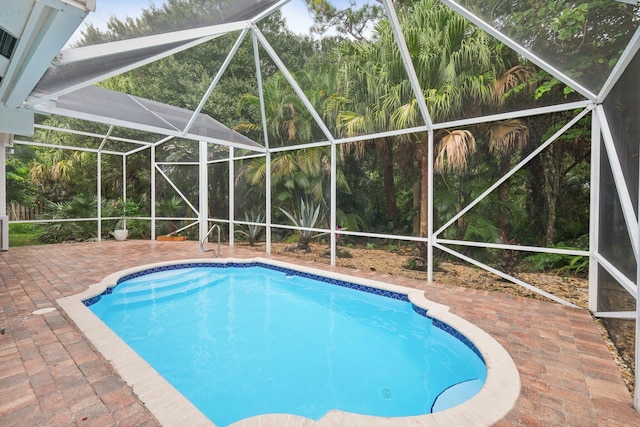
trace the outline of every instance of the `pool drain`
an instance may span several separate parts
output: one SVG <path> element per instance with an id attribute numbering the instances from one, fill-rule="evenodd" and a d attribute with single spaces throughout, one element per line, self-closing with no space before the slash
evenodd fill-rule
<path id="1" fill-rule="evenodd" d="M 393 394 L 391 390 L 390 389 L 385 387 L 380 390 L 380 394 L 382 398 L 386 400 L 390 400 L 393 398 Z"/>

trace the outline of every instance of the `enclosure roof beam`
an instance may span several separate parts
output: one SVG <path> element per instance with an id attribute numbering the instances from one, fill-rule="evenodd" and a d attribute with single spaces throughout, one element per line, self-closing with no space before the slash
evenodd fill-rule
<path id="1" fill-rule="evenodd" d="M 432 127 L 435 129 L 444 129 L 455 128 L 512 119 L 541 115 L 587 108 L 594 105 L 593 101 L 587 100 L 535 108 L 491 115 L 452 121 L 437 123 Z"/>
<path id="2" fill-rule="evenodd" d="M 424 95 L 407 46 L 394 6 L 390 0 L 381 0 L 385 8 L 400 54 L 406 70 L 408 79 L 410 83 L 424 122 L 428 129 L 432 129 L 433 122 L 427 107 Z"/>
<path id="3" fill-rule="evenodd" d="M 99 87 L 90 86 L 60 97 L 55 103 L 48 103 L 33 107 L 44 113 L 57 114 L 69 117 L 144 131 L 156 134 L 179 137 L 199 141 L 204 141 L 224 146 L 231 146 L 259 152 L 266 151 L 265 147 L 230 129 L 209 116 L 204 114 L 198 114 L 196 124 L 189 133 L 183 134 L 182 130 L 192 115 L 192 111 L 139 97 L 133 96 Z"/>
<path id="4" fill-rule="evenodd" d="M 58 66 L 100 58 L 111 57 L 117 54 L 144 50 L 144 49 L 158 46 L 175 44 L 177 42 L 187 42 L 206 38 L 209 39 L 221 36 L 231 32 L 243 30 L 249 27 L 248 21 L 239 21 L 241 22 L 228 23 L 192 29 L 159 34 L 86 46 L 65 50 L 60 53 L 58 59 L 55 64 Z"/>
<path id="5" fill-rule="evenodd" d="M 125 153 L 107 150 L 100 150 L 95 148 L 72 146 L 64 145 L 47 143 L 43 143 L 30 141 L 18 140 L 14 140 L 15 144 L 45 148 L 58 149 L 71 150 L 75 151 L 95 153 L 102 152 L 103 154 L 118 155 L 122 155 Z"/>
<path id="6" fill-rule="evenodd" d="M 506 174 L 504 175 L 480 195 L 433 233 L 435 237 L 440 234 L 475 206 L 482 200 L 518 171 L 525 165 L 544 150 L 560 136 L 574 125 L 593 109 L 591 108 L 586 108 L 555 133 L 546 141 L 538 147 L 526 157 L 522 160 Z"/>
<path id="7" fill-rule="evenodd" d="M 628 65 L 633 59 L 640 48 L 640 27 L 638 27 L 634 35 L 622 54 L 620 58 L 609 75 L 598 95 L 598 103 L 603 102 L 606 97 L 613 88 L 621 76 Z"/>
<path id="8" fill-rule="evenodd" d="M 509 37 L 486 22 L 481 18 L 456 2 L 452 0 L 442 0 L 442 2 L 467 19 L 475 24 L 490 35 L 499 40 L 515 51 L 552 75 L 590 100 L 595 102 L 597 97 L 592 91 L 586 88 L 575 80 L 571 78 L 557 68 L 530 51 L 526 49 L 520 44 Z"/>
<path id="9" fill-rule="evenodd" d="M 249 29 L 244 29 L 236 41 L 231 50 L 220 67 L 211 83 L 194 112 L 191 118 L 183 130 L 183 134 L 185 134 L 190 130 L 204 106 L 226 70 L 231 61 L 237 52 Z"/>
<path id="10" fill-rule="evenodd" d="M 58 132 L 67 133 L 85 136 L 97 138 L 104 138 L 105 134 L 94 133 L 90 132 L 76 130 L 67 128 L 62 128 L 53 126 L 36 124 L 33 126 L 37 129 L 50 130 Z M 150 145 L 151 143 L 143 141 L 132 139 L 114 136 L 110 136 L 109 140 L 116 141 L 125 142 L 135 144 Z"/>
<path id="11" fill-rule="evenodd" d="M 604 144 L 612 175 L 613 175 L 615 186 L 622 210 L 624 220 L 635 258 L 638 259 L 640 252 L 640 243 L 639 226 L 634 207 L 622 168 L 621 162 L 617 152 L 612 134 L 602 105 L 599 105 L 595 111 L 600 122 L 600 127 Z"/>
<path id="12" fill-rule="evenodd" d="M 252 31 L 258 39 L 260 43 L 289 83 L 296 94 L 303 103 L 313 118 L 316 123 L 320 128 L 325 136 L 328 140 L 334 142 L 334 137 L 314 107 L 296 81 L 263 34 L 255 25 L 252 25 Z"/>

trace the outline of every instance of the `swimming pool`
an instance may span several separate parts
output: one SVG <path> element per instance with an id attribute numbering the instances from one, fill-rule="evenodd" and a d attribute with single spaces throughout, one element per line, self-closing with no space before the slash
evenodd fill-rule
<path id="1" fill-rule="evenodd" d="M 505 414 L 515 401 L 519 390 L 517 372 L 509 356 L 495 341 L 478 329 L 447 312 L 447 308 L 426 300 L 420 291 L 318 271 L 300 271 L 297 267 L 267 260 L 226 260 L 215 262 L 199 260 L 195 262 L 157 265 L 114 274 L 84 293 L 60 302 L 72 317 L 75 312 L 88 314 L 75 303 L 84 301 L 102 316 L 118 305 L 126 307 L 123 314 L 105 318 L 105 322 L 116 329 L 130 345 L 214 421 L 223 425 L 248 417 L 271 412 L 284 412 L 293 416 L 320 419 L 379 416 L 405 419 L 431 417 L 453 420 L 459 415 L 475 424 L 489 424 Z M 278 370 L 294 372 L 293 388 L 285 401 L 295 401 L 293 406 L 278 404 L 270 407 L 271 398 L 287 393 L 288 383 L 270 372 L 263 373 L 264 361 L 250 350 L 240 348 L 228 338 L 212 337 L 210 326 L 200 327 L 205 317 L 237 336 L 246 337 L 255 326 L 245 324 L 248 312 L 252 312 L 265 324 L 280 324 L 300 332 L 294 339 L 274 339 L 270 328 L 249 339 L 260 348 L 267 347 L 290 351 L 299 346 L 309 355 L 299 355 L 293 358 L 304 363 L 285 362 Z M 235 363 L 244 360 L 248 363 L 220 370 L 212 380 L 202 376 L 208 371 L 215 371 L 219 361 L 202 351 L 205 346 L 182 344 L 173 347 L 186 348 L 200 360 L 196 366 L 187 365 L 178 358 L 165 356 L 171 351 L 159 347 L 147 349 L 141 344 L 150 339 L 133 335 L 128 326 L 123 326 L 122 318 L 141 316 L 147 325 L 146 336 L 155 334 L 159 343 L 168 341 L 173 330 L 180 337 L 191 331 L 222 352 L 222 358 Z M 442 381 L 433 374 L 442 369 L 424 358 L 424 333 L 435 334 L 451 340 L 439 350 L 451 345 L 460 345 L 453 353 L 464 355 L 460 360 L 477 360 L 483 369 L 468 373 L 465 367 L 455 367 Z M 358 353 L 365 342 L 378 339 L 368 335 L 373 322 L 377 328 L 389 329 L 387 337 L 403 337 L 405 346 L 423 346 L 423 355 L 407 362 L 397 350 L 403 345 L 385 343 L 377 347 L 376 352 L 388 351 L 376 359 L 384 363 L 365 364 L 368 351 Z M 312 347 L 316 339 L 310 334 L 309 321 L 300 319 L 301 314 L 278 316 L 284 309 L 275 298 L 287 288 L 294 290 L 284 298 L 285 304 L 302 308 L 302 313 L 310 313 L 322 306 L 333 305 L 333 312 L 322 314 L 328 323 L 314 321 L 324 329 L 334 328 L 327 337 L 331 342 Z M 187 304 L 194 308 L 188 314 L 196 313 L 195 305 L 214 299 L 222 300 L 227 310 L 207 308 L 191 319 L 163 326 L 154 319 L 175 310 L 174 301 L 190 297 L 197 297 Z M 379 309 L 365 319 L 356 315 L 358 327 L 342 338 L 334 332 L 344 327 L 335 320 L 352 318 L 356 309 L 353 304 L 377 305 L 382 299 L 394 308 L 383 313 Z M 150 368 L 148 376 L 137 372 L 132 379 L 122 376 L 137 392 L 150 392 L 149 399 L 161 401 L 163 394 L 153 387 L 163 382 Z M 244 379 L 224 384 L 221 378 L 233 371 L 246 373 L 260 380 L 257 395 L 248 398 Z M 364 408 L 357 399 L 343 403 L 335 403 L 335 394 L 365 397 L 373 392 L 375 410 Z M 186 389 L 180 382 L 185 372 L 196 370 L 204 388 Z M 214 414 L 201 401 L 212 399 L 235 415 L 229 417 Z M 228 276 L 222 266 L 237 273 L 236 286 L 227 287 L 226 293 L 219 293 L 223 287 L 217 282 Z M 441 382 L 434 390 L 417 392 L 406 385 L 412 382 Z M 341 338 L 348 347 L 349 358 L 326 357 L 328 353 L 340 353 L 334 346 Z M 398 409 L 391 405 L 409 395 L 421 403 Z M 84 328 L 76 321 L 86 335 L 95 335 L 101 323 L 92 319 Z M 266 285 L 255 285 L 255 276 L 265 276 L 270 293 L 260 294 L 256 291 Z M 192 276 L 187 289 L 173 286 L 183 274 Z M 484 384 L 482 390 L 469 400 L 459 405 L 460 394 L 472 395 Z M 99 350 L 106 337 L 90 337 Z M 266 403 L 256 413 L 248 401 Z M 122 361 L 117 371 L 126 371 L 133 362 Z M 162 309 L 156 301 L 165 298 L 173 303 Z M 298 390 L 300 383 L 310 383 L 312 392 Z M 316 354 L 331 366 L 319 369 Z M 318 397 L 327 393 L 327 386 L 332 396 L 327 404 Z M 400 372 L 407 365 L 413 365 L 413 374 Z M 313 378 L 330 379 L 330 384 L 314 382 Z M 253 301 L 247 306 L 237 304 L 239 299 Z M 109 341 L 120 340 L 103 330 Z M 199 412 L 183 401 L 190 413 Z M 345 360 L 353 363 L 346 368 L 340 366 Z M 489 408 L 482 402 L 488 398 L 492 401 Z M 240 324 L 229 322 L 233 318 L 241 318 Z M 273 383 L 264 388 L 267 376 Z M 223 384 L 217 392 L 212 384 Z M 428 415 L 432 408 L 442 411 Z M 302 288 L 310 288 L 308 293 L 301 294 Z M 170 374 L 172 363 L 177 375 Z M 392 369 L 383 373 L 384 364 Z M 485 379 L 483 357 L 487 368 Z M 299 282 L 292 288 L 292 280 Z M 431 376 L 423 375 L 431 369 Z M 138 310 L 146 306 L 146 312 Z"/>

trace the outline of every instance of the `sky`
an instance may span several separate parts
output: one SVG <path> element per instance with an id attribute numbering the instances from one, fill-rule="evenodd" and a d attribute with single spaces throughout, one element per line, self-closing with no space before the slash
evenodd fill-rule
<path id="1" fill-rule="evenodd" d="M 69 43 L 73 43 L 81 37 L 81 31 L 90 23 L 102 29 L 106 29 L 106 23 L 111 16 L 115 16 L 122 20 L 128 16 L 133 18 L 139 16 L 142 9 L 148 8 L 152 4 L 158 7 L 164 3 L 164 0 L 97 0 L 96 11 L 89 14 L 83 23 L 72 37 Z M 282 11 L 289 27 L 294 32 L 308 35 L 312 22 L 303 0 L 292 0 L 283 7 Z M 342 3 L 347 0 L 339 0 L 334 3 Z"/>
<path id="2" fill-rule="evenodd" d="M 106 23 L 110 17 L 115 16 L 122 20 L 127 17 L 135 18 L 139 16 L 142 9 L 146 9 L 153 5 L 160 7 L 166 0 L 96 0 L 96 11 L 89 14 L 83 23 L 70 39 L 67 45 L 71 45 L 81 38 L 81 31 L 90 23 L 101 29 L 106 29 Z M 309 34 L 313 22 L 303 0 L 292 0 L 281 9 L 290 30 L 299 34 Z M 349 4 L 349 0 L 330 0 L 337 7 L 344 7 Z M 373 2 L 375 0 L 356 0 L 356 4 L 360 5 Z"/>

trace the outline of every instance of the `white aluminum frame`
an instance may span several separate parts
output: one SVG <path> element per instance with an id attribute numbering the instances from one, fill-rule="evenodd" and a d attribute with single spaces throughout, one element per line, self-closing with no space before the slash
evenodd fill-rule
<path id="1" fill-rule="evenodd" d="M 394 33 L 410 84 L 417 100 L 424 125 L 416 127 L 348 138 L 335 138 L 296 81 L 255 23 L 289 1 L 282 0 L 252 20 L 110 43 L 62 52 L 58 64 L 63 65 L 183 40 L 185 44 L 179 47 L 87 80 L 66 90 L 82 87 L 208 41 L 232 31 L 241 32 L 201 100 L 189 123 L 171 135 L 159 134 L 156 129 L 137 127 L 160 135 L 158 141 L 148 142 L 111 136 L 115 123 L 103 134 L 84 132 L 39 125 L 34 127 L 48 130 L 73 133 L 103 140 L 98 148 L 75 147 L 21 140 L 14 140 L 17 144 L 92 152 L 98 155 L 97 192 L 101 198 L 101 160 L 103 154 L 122 156 L 123 179 L 122 198 L 126 200 L 126 179 L 127 157 L 142 150 L 150 149 L 151 217 L 139 218 L 151 220 L 151 237 L 156 238 L 156 220 L 193 220 L 193 218 L 156 218 L 156 171 L 165 178 L 198 217 L 198 221 L 188 225 L 183 230 L 200 223 L 200 237 L 206 232 L 210 221 L 229 224 L 229 243 L 234 244 L 234 224 L 262 225 L 266 230 L 266 252 L 271 253 L 272 229 L 297 230 L 292 226 L 272 223 L 271 178 L 271 153 L 327 146 L 331 149 L 330 215 L 330 228 L 301 228 L 330 235 L 332 265 L 336 264 L 337 146 L 345 143 L 424 132 L 428 135 L 428 161 L 433 165 L 434 151 L 433 130 L 468 126 L 482 123 L 578 109 L 582 111 L 476 199 L 435 231 L 433 221 L 433 168 L 429 168 L 428 231 L 426 237 L 390 235 L 381 233 L 340 230 L 343 235 L 414 242 L 426 242 L 428 246 L 428 280 L 433 278 L 433 249 L 436 248 L 562 304 L 572 304 L 452 249 L 451 245 L 550 253 L 590 257 L 589 274 L 589 309 L 598 317 L 636 319 L 636 366 L 640 366 L 640 304 L 636 304 L 636 311 L 597 312 L 598 270 L 600 266 L 637 300 L 640 277 L 640 223 L 632 202 L 602 103 L 640 49 L 640 27 L 635 34 L 597 95 L 560 70 L 526 49 L 453 0 L 441 0 L 448 6 L 515 51 L 550 73 L 585 97 L 584 101 L 433 124 L 391 0 L 381 0 Z M 439 235 L 536 156 L 567 130 L 590 112 L 592 116 L 590 223 L 589 251 L 579 251 L 442 239 Z M 207 160 L 208 142 L 199 141 L 199 162 L 156 162 L 156 147 L 176 137 L 187 137 L 196 116 L 202 109 L 249 31 L 251 31 L 265 145 L 263 153 L 237 156 L 233 146 L 228 147 L 228 158 L 211 161 Z M 268 136 L 258 46 L 262 46 L 301 100 L 327 140 L 297 146 L 270 148 Z M 638 269 L 634 280 L 627 277 L 599 252 L 600 165 L 603 160 L 601 145 L 605 148 Z M 235 197 L 234 190 L 235 160 L 265 156 L 267 161 L 265 223 L 256 223 L 235 220 Z M 208 218 L 207 170 L 210 163 L 227 162 L 229 173 L 229 219 Z M 161 168 L 163 164 L 199 166 L 200 192 L 198 210 L 191 204 Z M 64 90 L 35 99 L 29 99 L 24 106 L 35 111 L 47 112 L 54 111 L 50 102 Z M 2 202 L 6 183 L 4 144 L 0 140 L 0 202 Z M 124 152 L 105 149 L 109 140 L 129 143 L 139 146 Z M 6 203 L 0 203 L 0 220 L 3 228 L 1 249 L 5 249 Z M 98 221 L 98 233 L 100 237 L 102 220 L 115 218 L 103 218 L 99 206 L 97 218 L 65 219 L 56 221 Z M 640 408 L 640 392 L 637 387 L 633 403 Z M 636 384 L 640 384 L 640 376 L 636 369 Z M 50 220 L 27 221 L 41 223 Z M 88 115 L 84 119 L 96 119 Z"/>
<path id="2" fill-rule="evenodd" d="M 481 18 L 462 6 L 456 2 L 451 0 L 440 0 L 445 4 L 458 13 L 476 25 L 495 38 L 501 41 L 520 55 L 534 63 L 554 76 L 567 85 L 575 90 L 586 98 L 595 102 L 598 98 L 592 91 L 586 88 L 576 81 L 532 52 L 524 48 L 518 43 L 506 35 L 497 30 L 492 26 L 487 23 Z"/>

